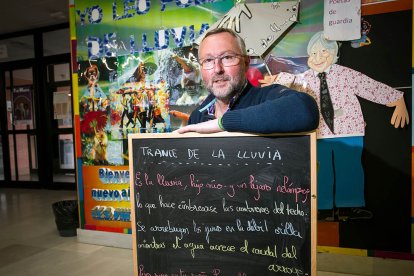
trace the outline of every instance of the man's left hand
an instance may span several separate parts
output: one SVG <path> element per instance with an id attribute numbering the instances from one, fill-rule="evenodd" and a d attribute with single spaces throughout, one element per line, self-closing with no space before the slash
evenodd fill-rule
<path id="1" fill-rule="evenodd" d="M 220 132 L 224 131 L 219 127 L 218 123 L 218 119 L 214 119 L 216 120 L 212 120 L 196 124 L 189 125 L 182 127 L 175 131 L 180 134 L 181 134 L 189 132 L 196 132 L 202 134 L 207 134 Z"/>

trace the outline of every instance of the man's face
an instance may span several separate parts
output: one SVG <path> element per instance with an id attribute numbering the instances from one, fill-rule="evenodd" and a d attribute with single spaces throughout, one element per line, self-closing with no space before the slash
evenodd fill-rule
<path id="1" fill-rule="evenodd" d="M 330 50 L 325 48 L 318 42 L 311 48 L 311 53 L 308 59 L 308 66 L 312 69 L 318 72 L 323 72 L 331 65 L 332 65 L 334 58 L 333 50 Z"/>
<path id="2" fill-rule="evenodd" d="M 230 100 L 233 95 L 241 89 L 245 82 L 247 69 L 248 69 L 249 61 L 248 57 L 240 57 L 240 61 L 238 65 L 228 67 L 224 67 L 220 60 L 216 59 L 214 67 L 208 70 L 201 68 L 202 75 L 205 85 L 209 92 L 210 92 L 220 100 Z M 239 47 L 236 39 L 230 33 L 217 33 L 209 36 L 202 41 L 199 51 L 199 60 L 202 60 L 206 58 L 213 58 L 231 54 L 235 54 L 242 55 L 241 49 Z"/>

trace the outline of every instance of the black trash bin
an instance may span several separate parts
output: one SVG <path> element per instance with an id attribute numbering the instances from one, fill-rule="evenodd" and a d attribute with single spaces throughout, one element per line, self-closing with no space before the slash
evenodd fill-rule
<path id="1" fill-rule="evenodd" d="M 77 200 L 65 200 L 63 201 L 56 202 L 52 204 L 52 207 L 55 218 L 56 225 L 59 232 L 60 236 L 65 237 L 76 236 L 76 230 L 79 226 L 78 209 L 78 204 Z"/>

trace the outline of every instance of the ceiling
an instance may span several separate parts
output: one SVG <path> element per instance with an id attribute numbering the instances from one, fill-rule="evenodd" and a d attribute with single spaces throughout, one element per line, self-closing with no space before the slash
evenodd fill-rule
<path id="1" fill-rule="evenodd" d="M 69 4 L 69 0 L 26 0 L 22 1 L 12 0 L 8 0 L 7 4 L 3 3 L 0 10 L 0 35 L 49 26 L 68 22 Z"/>

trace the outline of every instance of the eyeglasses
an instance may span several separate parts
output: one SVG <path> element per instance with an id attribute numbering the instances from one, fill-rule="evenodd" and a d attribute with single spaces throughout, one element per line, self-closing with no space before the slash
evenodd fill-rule
<path id="1" fill-rule="evenodd" d="M 218 59 L 224 67 L 229 67 L 238 65 L 240 63 L 240 59 L 246 55 L 236 54 L 227 54 L 222 56 L 216 57 L 210 57 L 203 59 L 202 58 L 199 62 L 202 68 L 202 69 L 207 70 L 213 69 L 215 65 L 215 60 Z"/>

